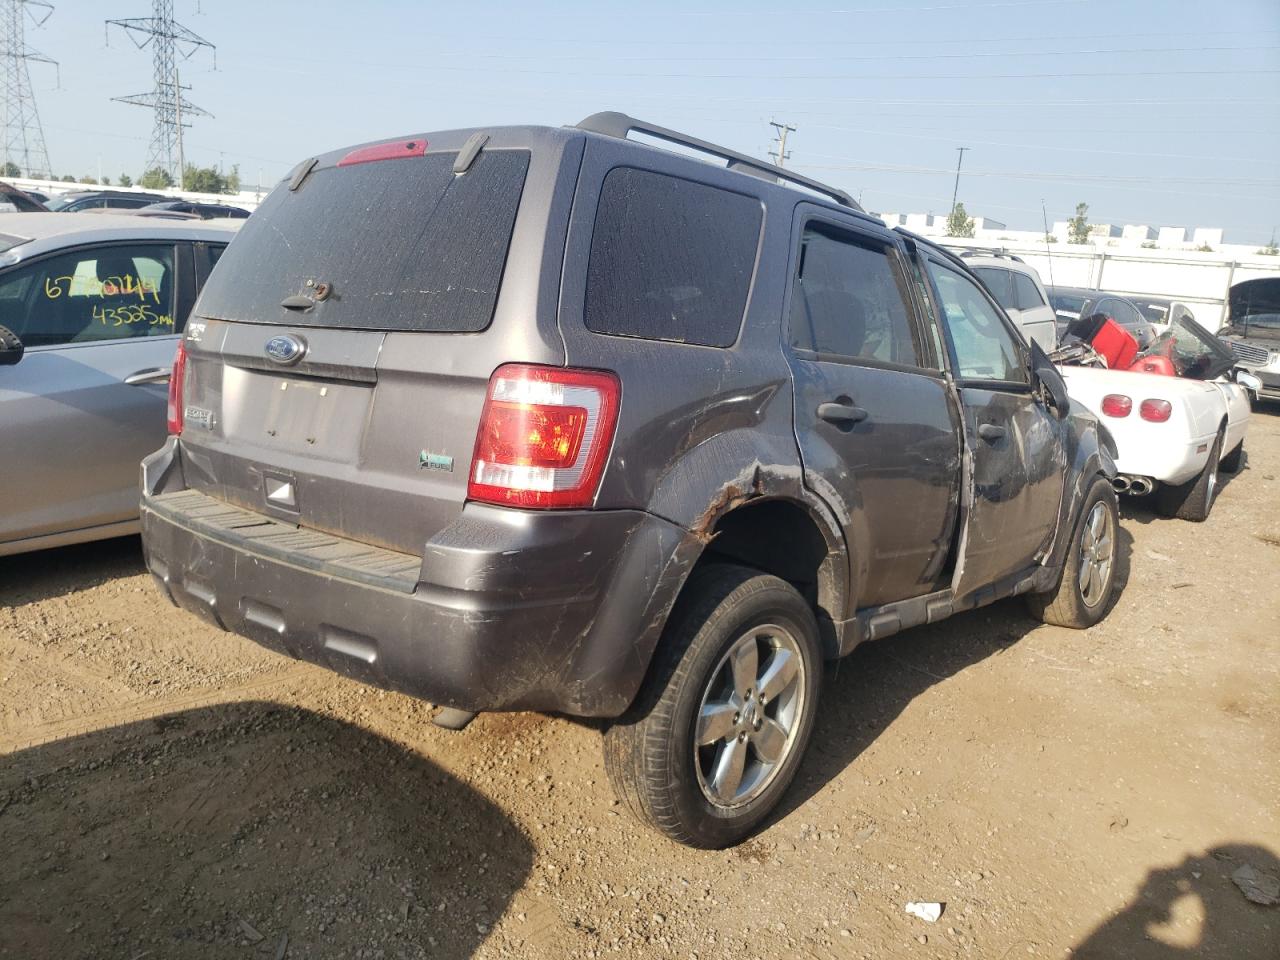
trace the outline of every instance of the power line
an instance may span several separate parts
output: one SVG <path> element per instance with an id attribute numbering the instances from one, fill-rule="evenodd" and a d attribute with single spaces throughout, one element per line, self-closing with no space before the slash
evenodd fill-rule
<path id="1" fill-rule="evenodd" d="M 153 0 L 153 17 L 107 20 L 106 27 L 119 26 L 140 50 L 152 45 L 155 89 L 149 93 L 112 98 L 118 102 L 151 108 L 154 114 L 154 123 L 147 169 L 163 169 L 176 182 L 183 180 L 182 141 L 184 124 L 182 116 L 211 116 L 208 112 L 185 99 L 180 81 L 175 56 L 186 60 L 203 47 L 215 52 L 214 45 L 175 21 L 173 13 L 173 0 Z"/>
<path id="2" fill-rule="evenodd" d="M 35 97 L 30 84 L 29 63 L 34 62 L 58 65 L 56 61 L 27 46 L 25 39 L 26 18 L 39 28 L 54 13 L 52 4 L 38 0 L 4 0 L 4 46 L 0 51 L 2 58 L 5 108 L 3 138 L 4 161 L 15 165 L 29 177 L 38 174 L 53 175 Z M 39 8 L 42 16 L 32 12 L 32 7 Z"/>
<path id="3" fill-rule="evenodd" d="M 1100 48 L 1069 50 L 994 51 L 966 53 L 885 54 L 869 55 L 831 55 L 751 56 L 752 62 L 903 62 L 982 59 L 1008 59 L 1014 57 L 1034 57 L 1038 59 L 1095 55 L 1191 53 L 1275 51 L 1280 48 L 1274 45 Z M 619 56 L 609 53 L 556 55 L 557 62 L 574 61 L 709 63 L 720 62 L 741 63 L 744 56 Z M 440 54 L 438 58 L 459 58 L 468 60 L 541 61 L 547 59 L 545 54 L 512 54 L 453 51 Z"/>

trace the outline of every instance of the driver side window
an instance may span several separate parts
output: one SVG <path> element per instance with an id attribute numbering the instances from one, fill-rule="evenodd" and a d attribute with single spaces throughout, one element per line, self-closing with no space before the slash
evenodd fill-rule
<path id="1" fill-rule="evenodd" d="M 978 286 L 959 272 L 930 260 L 928 269 L 939 293 L 957 364 L 957 376 L 962 379 L 1027 383 L 1029 379 L 1021 348 L 1012 333 Z"/>

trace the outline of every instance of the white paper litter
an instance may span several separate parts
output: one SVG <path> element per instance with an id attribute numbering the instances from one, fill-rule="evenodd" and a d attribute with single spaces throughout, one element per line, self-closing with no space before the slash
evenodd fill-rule
<path id="1" fill-rule="evenodd" d="M 909 914 L 930 923 L 936 922 L 940 917 L 943 911 L 943 904 L 935 902 L 907 902 L 904 910 Z"/>

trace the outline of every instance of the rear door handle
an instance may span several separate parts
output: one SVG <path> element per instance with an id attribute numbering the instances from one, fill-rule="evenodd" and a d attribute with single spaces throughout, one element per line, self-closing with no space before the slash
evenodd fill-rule
<path id="1" fill-rule="evenodd" d="M 1004 427 L 991 423 L 983 423 L 978 428 L 978 434 L 980 438 L 990 441 L 994 441 L 1004 437 L 1006 435 L 1006 431 Z"/>
<path id="2" fill-rule="evenodd" d="M 825 402 L 818 405 L 817 410 L 818 417 L 832 423 L 854 424 L 865 420 L 868 416 L 868 410 L 849 404 L 834 402 Z"/>
<path id="3" fill-rule="evenodd" d="M 166 382 L 170 379 L 171 373 L 170 368 L 147 368 L 136 372 L 124 378 L 124 383 L 130 385 L 139 385 L 144 384 Z"/>

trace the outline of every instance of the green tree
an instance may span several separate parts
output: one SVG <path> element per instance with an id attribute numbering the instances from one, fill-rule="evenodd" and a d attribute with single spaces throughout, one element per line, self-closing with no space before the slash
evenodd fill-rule
<path id="1" fill-rule="evenodd" d="M 1084 244 L 1088 242 L 1089 232 L 1089 223 L 1087 218 L 1088 204 L 1081 202 L 1076 205 L 1076 214 L 1069 222 L 1069 242 L 1073 244 Z"/>
<path id="2" fill-rule="evenodd" d="M 239 193 L 240 179 L 238 165 L 233 165 L 229 174 L 224 175 L 214 167 L 200 167 L 188 164 L 185 170 L 183 188 L 195 192 L 215 194 Z"/>
<path id="3" fill-rule="evenodd" d="M 145 172 L 139 181 L 139 185 L 146 189 L 162 189 L 174 187 L 173 177 L 163 168 L 157 167 Z"/>
<path id="4" fill-rule="evenodd" d="M 60 178 L 63 182 L 76 183 L 76 178 L 72 175 L 64 175 Z"/>
<path id="5" fill-rule="evenodd" d="M 973 238 L 975 234 L 975 221 L 967 215 L 963 203 L 957 203 L 947 219 L 946 228 L 946 236 L 951 237 Z"/>
<path id="6" fill-rule="evenodd" d="M 118 179 L 118 182 L 121 187 L 131 187 L 133 184 L 132 178 L 127 174 L 122 173 Z"/>
<path id="7" fill-rule="evenodd" d="M 18 166 L 11 161 L 6 161 L 0 171 L 0 175 L 7 177 L 21 177 L 21 172 Z"/>
<path id="8" fill-rule="evenodd" d="M 78 182 L 82 184 L 97 185 L 98 181 L 94 177 L 87 175 L 81 177 Z"/>

